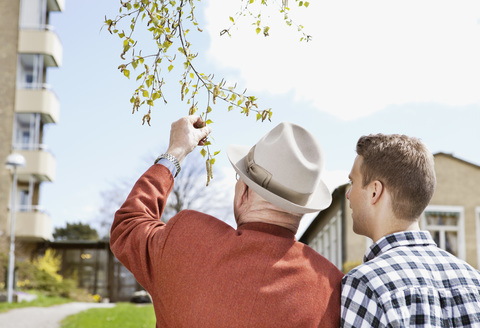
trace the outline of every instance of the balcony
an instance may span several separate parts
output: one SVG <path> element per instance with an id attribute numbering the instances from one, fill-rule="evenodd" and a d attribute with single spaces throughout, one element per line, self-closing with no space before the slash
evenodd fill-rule
<path id="1" fill-rule="evenodd" d="M 19 239 L 35 241 L 52 240 L 52 228 L 51 219 L 46 213 L 30 209 L 30 211 L 23 211 L 17 212 L 16 216 L 15 225 L 15 233 L 17 238 Z"/>
<path id="2" fill-rule="evenodd" d="M 47 0 L 47 7 L 49 11 L 64 11 L 65 7 L 65 0 Z"/>
<path id="3" fill-rule="evenodd" d="M 25 157 L 27 165 L 23 167 L 18 168 L 18 177 L 19 181 L 29 181 L 31 175 L 35 176 L 39 181 L 54 181 L 55 177 L 56 169 L 56 162 L 53 156 L 50 152 L 43 150 L 40 148 L 37 150 L 18 150 L 17 152 L 21 154 Z"/>
<path id="4" fill-rule="evenodd" d="M 47 28 L 48 29 L 22 29 L 19 33 L 19 39 L 18 52 L 28 54 L 43 54 L 44 56 L 46 66 L 57 67 L 61 66 L 62 62 L 63 49 L 60 41 L 56 33 Z"/>
<path id="5" fill-rule="evenodd" d="M 16 89 L 15 112 L 20 113 L 41 113 L 44 123 L 57 123 L 59 119 L 60 105 L 56 95 L 51 90 L 45 89 Z"/>

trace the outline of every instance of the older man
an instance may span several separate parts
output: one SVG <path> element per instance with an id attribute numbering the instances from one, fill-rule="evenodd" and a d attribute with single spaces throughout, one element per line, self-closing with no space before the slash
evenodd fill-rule
<path id="1" fill-rule="evenodd" d="M 172 124 L 169 149 L 138 181 L 122 207 L 117 212 L 111 230 L 111 248 L 115 255 L 135 276 L 137 280 L 152 296 L 158 327 L 338 327 L 340 314 L 340 284 L 343 274 L 333 265 L 309 247 L 296 241 L 295 235 L 303 213 L 318 211 L 327 207 L 331 200 L 330 193 L 321 179 L 323 157 L 320 146 L 309 132 L 295 124 L 283 123 L 274 128 L 253 147 L 230 146 L 228 150 L 229 159 L 240 178 L 235 185 L 234 213 L 238 228 L 234 229 L 217 218 L 191 210 L 181 211 L 166 224 L 159 220 L 182 161 L 211 131 L 198 117 L 188 116 Z"/>
<path id="2" fill-rule="evenodd" d="M 347 274 L 342 281 L 342 310 L 341 327 L 480 327 L 480 273 L 468 264 L 449 253 L 437 247 L 429 232 L 419 230 L 419 219 L 434 193 L 436 182 L 433 157 L 426 147 L 419 139 L 401 135 L 388 135 L 379 134 L 361 137 L 357 144 L 357 155 L 350 174 L 351 186 L 346 195 L 352 208 L 353 230 L 372 239 L 374 243 L 367 251 L 364 257 L 364 263 Z"/>

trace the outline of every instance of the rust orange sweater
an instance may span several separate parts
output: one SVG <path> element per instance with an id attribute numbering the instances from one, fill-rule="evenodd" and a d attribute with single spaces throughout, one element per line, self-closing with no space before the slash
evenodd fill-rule
<path id="1" fill-rule="evenodd" d="M 340 285 L 343 274 L 332 264 L 309 247 L 297 241 L 291 231 L 282 227 L 261 223 L 244 224 L 235 229 L 214 217 L 194 211 L 182 211 L 165 224 L 159 220 L 174 182 L 170 170 L 158 164 L 153 166 L 139 179 L 125 202 L 117 212 L 111 230 L 111 248 L 116 257 L 133 273 L 137 280 L 152 296 L 158 327 L 209 327 L 289 327 L 338 327 L 340 312 Z"/>

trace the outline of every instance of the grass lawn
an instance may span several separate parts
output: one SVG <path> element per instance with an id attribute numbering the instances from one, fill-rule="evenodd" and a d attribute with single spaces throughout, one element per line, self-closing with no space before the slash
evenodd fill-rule
<path id="1" fill-rule="evenodd" d="M 118 303 L 114 308 L 104 308 L 90 309 L 68 317 L 62 321 L 61 328 L 116 328 L 120 327 L 125 328 L 154 328 L 156 323 L 153 305 L 138 305 L 130 303 Z"/>
<path id="2" fill-rule="evenodd" d="M 14 303 L 0 302 L 0 313 L 5 312 L 12 309 L 28 307 L 46 307 L 54 305 L 67 303 L 73 300 L 59 297 L 48 297 L 39 293 L 37 293 L 38 298 L 30 302 L 26 302 L 26 301 L 18 303 Z"/>

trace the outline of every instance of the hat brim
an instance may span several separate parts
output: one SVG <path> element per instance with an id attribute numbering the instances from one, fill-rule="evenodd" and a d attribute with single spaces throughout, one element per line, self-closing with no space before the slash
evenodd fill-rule
<path id="1" fill-rule="evenodd" d="M 248 177 L 245 164 L 245 157 L 252 147 L 237 145 L 229 145 L 227 149 L 227 153 L 229 160 L 237 173 L 244 182 L 261 197 L 275 205 L 290 212 L 303 214 L 320 211 L 326 208 L 331 204 L 332 198 L 330 191 L 323 181 L 320 181 L 315 191 L 314 191 L 305 205 L 298 205 L 277 195 L 262 187 Z"/>

